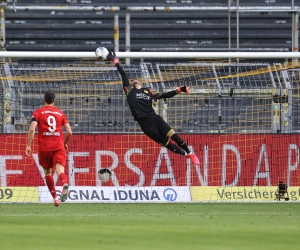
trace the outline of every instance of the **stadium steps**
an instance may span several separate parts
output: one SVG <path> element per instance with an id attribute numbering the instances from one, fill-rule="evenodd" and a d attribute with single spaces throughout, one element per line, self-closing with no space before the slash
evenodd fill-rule
<path id="1" fill-rule="evenodd" d="M 37 50 L 60 51 L 93 51 L 97 46 L 102 45 L 113 49 L 114 40 L 113 23 L 113 13 L 105 11 L 77 11 L 52 11 L 6 11 L 6 50 L 33 51 Z M 219 12 L 205 11 L 201 12 L 191 11 L 185 12 L 181 11 L 175 12 L 131 12 L 131 51 L 140 51 L 145 48 L 155 49 L 160 48 L 167 49 L 178 48 L 188 51 L 192 48 L 196 49 L 200 47 L 213 50 L 219 48 L 228 48 L 228 16 L 227 12 Z M 286 13 L 272 13 L 272 15 L 262 15 L 258 13 L 243 13 L 240 17 L 240 47 L 253 48 L 290 49 L 291 43 L 291 15 Z M 123 6 L 120 12 L 119 34 L 120 38 L 120 51 L 125 49 L 125 6 L 149 6 L 148 1 L 112 1 L 109 5 Z M 222 1 L 215 1 L 212 5 L 211 1 L 201 2 L 195 1 L 192 5 L 228 6 Z M 108 6 L 106 1 L 92 1 L 93 6 L 101 5 Z M 26 1 L 21 4 L 45 4 L 45 1 Z M 188 4 L 176 1 L 176 5 L 170 2 L 170 6 L 184 6 Z M 236 32 L 232 32 L 232 47 L 235 47 L 235 38 Z M 235 30 L 235 19 L 234 14 L 231 19 L 232 29 Z M 64 5 L 67 1 L 55 1 L 51 4 Z M 163 5 L 161 1 L 155 1 L 150 4 Z M 245 5 L 252 5 L 253 1 L 245 1 Z"/>

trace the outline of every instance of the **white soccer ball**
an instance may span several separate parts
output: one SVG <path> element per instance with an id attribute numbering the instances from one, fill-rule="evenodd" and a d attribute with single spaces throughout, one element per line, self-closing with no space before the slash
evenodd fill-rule
<path id="1" fill-rule="evenodd" d="M 96 52 L 96 57 L 103 60 L 106 60 L 109 53 L 109 51 L 104 47 L 99 47 L 97 48 L 95 54 Z"/>
<path id="2" fill-rule="evenodd" d="M 104 184 L 105 182 L 106 184 L 107 180 L 108 182 L 111 176 L 111 171 L 109 169 L 105 168 L 104 169 L 100 169 L 98 172 L 98 176 L 99 180 L 101 180 Z"/>

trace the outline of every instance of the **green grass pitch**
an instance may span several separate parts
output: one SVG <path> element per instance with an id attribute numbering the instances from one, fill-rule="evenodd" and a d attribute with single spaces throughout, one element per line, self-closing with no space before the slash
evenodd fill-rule
<path id="1" fill-rule="evenodd" d="M 29 249 L 50 250 L 88 250 L 92 249 L 119 250 L 167 249 L 174 250 L 197 250 L 201 249 L 216 250 L 233 250 L 237 249 L 242 250 L 250 249 L 259 250 L 285 250 L 300 249 L 300 203 L 283 203 L 227 204 L 177 203 L 145 204 L 63 204 L 59 207 L 55 207 L 51 204 L 0 204 L 0 250 Z"/>

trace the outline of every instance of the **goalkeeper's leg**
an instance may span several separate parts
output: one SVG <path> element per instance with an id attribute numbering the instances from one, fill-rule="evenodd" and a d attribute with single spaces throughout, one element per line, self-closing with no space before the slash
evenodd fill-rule
<path id="1" fill-rule="evenodd" d="M 171 151 L 178 154 L 185 155 L 186 155 L 186 152 L 178 147 L 178 146 L 174 144 L 173 145 L 170 141 L 165 147 L 169 149 Z"/>
<path id="2" fill-rule="evenodd" d="M 183 139 L 181 137 L 176 134 L 174 130 L 171 130 L 168 135 L 171 139 L 175 141 L 178 146 L 183 149 L 186 153 L 184 155 L 188 158 L 193 162 L 193 164 L 199 165 L 200 163 L 198 157 L 194 154 L 191 153 L 187 145 Z"/>
<path id="3" fill-rule="evenodd" d="M 187 153 L 185 154 L 189 154 L 190 152 L 190 151 L 185 141 L 179 136 L 174 132 L 174 134 L 172 134 L 170 138 L 174 141 L 177 142 L 175 143 Z"/>

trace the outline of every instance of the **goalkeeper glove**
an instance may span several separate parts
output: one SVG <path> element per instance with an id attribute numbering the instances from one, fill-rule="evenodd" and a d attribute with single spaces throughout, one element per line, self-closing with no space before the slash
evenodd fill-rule
<path id="1" fill-rule="evenodd" d="M 177 93 L 186 92 L 184 93 L 190 94 L 190 90 L 189 87 L 185 86 L 181 86 L 181 87 L 176 88 Z"/>
<path id="2" fill-rule="evenodd" d="M 109 51 L 108 49 L 109 53 L 106 58 L 111 61 L 115 64 L 117 64 L 119 61 L 115 53 L 116 52 L 114 52 L 110 50 Z"/>

